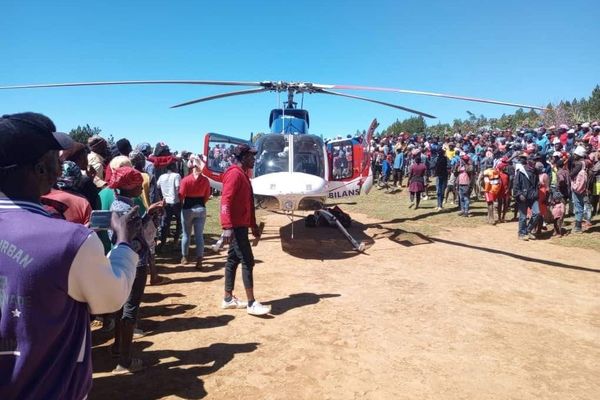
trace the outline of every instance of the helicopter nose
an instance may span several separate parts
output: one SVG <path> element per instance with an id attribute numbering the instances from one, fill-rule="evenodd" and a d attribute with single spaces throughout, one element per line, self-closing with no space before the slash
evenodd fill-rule
<path id="1" fill-rule="evenodd" d="M 253 179 L 252 184 L 254 193 L 258 195 L 276 196 L 289 195 L 307 196 L 308 195 L 318 195 L 324 193 L 326 189 L 326 180 L 320 177 L 303 173 L 278 172 L 264 175 Z"/>

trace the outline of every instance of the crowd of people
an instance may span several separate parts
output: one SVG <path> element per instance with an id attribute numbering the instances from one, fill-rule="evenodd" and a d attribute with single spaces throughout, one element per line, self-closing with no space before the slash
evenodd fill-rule
<path id="1" fill-rule="evenodd" d="M 518 239 L 533 240 L 548 226 L 553 226 L 553 235 L 560 236 L 568 233 L 563 224 L 565 217 L 572 213 L 575 217 L 574 227 L 568 232 L 582 233 L 592 226 L 592 218 L 599 213 L 600 185 L 600 122 L 587 122 L 570 126 L 563 124 L 557 126 L 499 130 L 488 129 L 464 134 L 458 133 L 441 137 L 405 133 L 380 137 L 370 143 L 374 175 L 380 188 L 402 187 L 405 178 L 410 195 L 410 207 L 420 208 L 422 199 L 436 199 L 436 210 L 442 210 L 450 205 L 459 207 L 458 216 L 471 217 L 471 200 L 483 199 L 487 205 L 486 222 L 490 224 L 504 223 L 511 208 L 514 220 L 518 218 Z"/>
<path id="2" fill-rule="evenodd" d="M 141 302 L 148 278 L 151 285 L 167 284 L 170 280 L 158 274 L 155 257 L 169 246 L 181 252 L 181 265 L 190 263 L 190 242 L 195 239 L 195 267 L 203 272 L 205 206 L 211 196 L 209 181 L 201 172 L 208 159 L 184 151 L 180 156 L 163 143 L 140 143 L 134 148 L 125 137 L 112 145 L 100 136 L 90 137 L 86 144 L 76 143 L 66 134 L 57 132 L 54 123 L 44 115 L 33 113 L 3 115 L 0 119 L 0 340 L 0 399 L 49 398 L 85 399 L 91 387 L 91 326 L 97 323 L 102 331 L 115 334 L 110 351 L 115 361 L 114 374 L 134 373 L 144 368 L 143 362 L 131 353 L 133 337 L 145 335 L 137 326 Z M 224 175 L 220 212 L 223 242 L 230 244 L 227 258 L 222 309 L 246 309 L 251 316 L 270 313 L 270 306 L 261 304 L 254 297 L 253 269 L 254 260 L 248 236 L 249 230 L 257 238 L 261 236 L 256 221 L 249 172 L 254 166 L 256 150 L 244 144 L 223 150 L 229 163 Z M 237 267 L 241 263 L 247 301 L 238 300 L 233 291 Z M 101 229 L 103 216 L 108 216 L 108 229 Z"/>
<path id="3" fill-rule="evenodd" d="M 86 144 L 73 142 L 68 135 L 57 132 L 52 120 L 38 113 L 20 113 L 0 117 L 0 225 L 0 398 L 85 398 L 91 387 L 91 324 L 102 325 L 101 329 L 115 334 L 110 351 L 115 360 L 114 374 L 131 373 L 145 368 L 142 361 L 131 354 L 132 338 L 145 335 L 137 326 L 139 311 L 148 276 L 151 286 L 170 282 L 158 274 L 155 256 L 168 249 L 179 251 L 183 266 L 193 261 L 197 270 L 204 270 L 204 227 L 211 188 L 202 171 L 206 163 L 224 170 L 220 212 L 223 242 L 228 244 L 222 309 L 246 309 L 250 315 L 267 315 L 271 308 L 255 300 L 253 276 L 254 259 L 248 235 L 259 236 L 250 177 L 258 150 L 246 144 L 215 146 L 207 158 L 184 151 L 180 156 L 163 143 L 132 145 L 125 137 L 112 145 L 100 136 L 90 137 Z M 417 209 L 431 196 L 439 210 L 458 205 L 458 216 L 471 217 L 471 200 L 482 199 L 487 203 L 487 223 L 504 223 L 510 210 L 518 221 L 518 239 L 533 240 L 551 224 L 555 236 L 565 235 L 564 219 L 571 211 L 576 215 L 572 233 L 581 233 L 592 226 L 592 217 L 597 215 L 600 196 L 600 123 L 594 122 L 569 127 L 565 125 L 515 130 L 491 130 L 440 137 L 407 134 L 380 137 L 370 143 L 375 178 L 381 188 L 403 187 L 406 179 L 411 207 Z M 333 176 L 344 176 L 351 149 L 333 148 Z M 247 301 L 239 300 L 234 293 L 235 274 L 240 262 Z M 110 229 L 94 231 L 96 211 L 110 212 Z M 189 255 L 192 237 L 195 241 L 195 255 Z"/>

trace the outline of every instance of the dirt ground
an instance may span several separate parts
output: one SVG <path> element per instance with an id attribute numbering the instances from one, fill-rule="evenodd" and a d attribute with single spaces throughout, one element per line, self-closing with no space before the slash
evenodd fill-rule
<path id="1" fill-rule="evenodd" d="M 365 254 L 357 254 L 336 230 L 327 228 L 309 229 L 299 221 L 293 223 L 294 239 L 290 239 L 292 226 L 284 215 L 269 214 L 263 239 L 256 248 L 255 286 L 258 300 L 272 305 L 272 315 L 265 318 L 251 317 L 243 310 L 221 310 L 219 306 L 222 294 L 224 255 L 207 254 L 207 271 L 197 272 L 193 266 L 178 266 L 178 257 L 160 260 L 162 273 L 174 280 L 166 286 L 147 287 L 139 326 L 149 333 L 135 342 L 135 353 L 149 365 L 144 372 L 127 376 L 111 376 L 114 365 L 107 351 L 111 338 L 94 334 L 94 386 L 90 399 L 160 399 L 165 398 L 266 399 L 600 399 L 600 253 L 592 250 L 563 248 L 544 242 L 517 242 L 515 222 L 496 227 L 452 228 L 430 237 L 392 230 L 363 215 L 353 215 L 359 222 L 350 231 L 368 246 Z M 244 298 L 241 278 L 238 272 L 237 294 Z"/>

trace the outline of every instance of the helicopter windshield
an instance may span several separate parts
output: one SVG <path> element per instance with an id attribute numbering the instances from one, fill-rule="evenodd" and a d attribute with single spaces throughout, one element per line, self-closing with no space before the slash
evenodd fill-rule
<path id="1" fill-rule="evenodd" d="M 256 144 L 257 150 L 257 155 L 254 176 L 256 177 L 267 174 L 277 172 L 289 172 L 289 143 L 287 135 L 277 134 L 267 134 L 259 139 Z"/>
<path id="2" fill-rule="evenodd" d="M 324 155 L 323 148 L 323 141 L 319 136 L 303 134 L 305 135 L 297 135 L 293 136 L 294 172 L 300 172 L 317 176 L 322 178 L 325 177 Z"/>

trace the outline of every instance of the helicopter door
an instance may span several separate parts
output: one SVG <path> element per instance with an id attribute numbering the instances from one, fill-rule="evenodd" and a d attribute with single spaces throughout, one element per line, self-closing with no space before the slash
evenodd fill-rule
<path id="1" fill-rule="evenodd" d="M 206 162 L 202 172 L 209 180 L 211 187 L 217 190 L 222 190 L 222 181 L 223 175 L 229 166 L 233 164 L 234 160 L 233 149 L 240 144 L 246 144 L 251 145 L 250 141 L 214 133 L 206 133 L 204 141 L 204 154 Z"/>
<path id="2" fill-rule="evenodd" d="M 333 199 L 359 195 L 361 192 L 367 194 L 373 186 L 373 178 L 371 166 L 371 159 L 370 144 L 375 130 L 378 125 L 377 121 L 373 120 L 368 131 L 363 134 L 362 138 L 358 139 L 345 139 L 333 141 L 328 143 L 327 148 L 329 160 L 329 190 L 328 197 Z"/>

